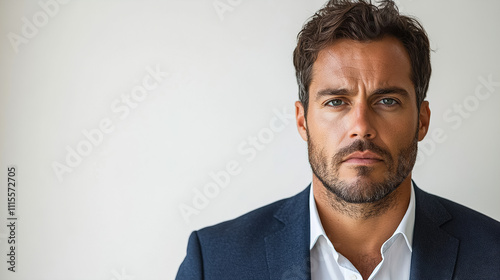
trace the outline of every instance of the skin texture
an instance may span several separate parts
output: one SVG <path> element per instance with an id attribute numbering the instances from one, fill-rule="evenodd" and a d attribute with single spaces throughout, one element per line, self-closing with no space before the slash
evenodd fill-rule
<path id="1" fill-rule="evenodd" d="M 346 39 L 339 39 L 320 51 L 313 67 L 312 81 L 309 90 L 309 101 L 307 117 L 301 102 L 296 102 L 296 120 L 300 135 L 308 144 L 309 157 L 313 173 L 314 194 L 320 218 L 327 235 L 337 251 L 349 259 L 366 280 L 381 259 L 380 247 L 392 234 L 399 224 L 407 209 L 411 190 L 411 173 L 415 160 L 417 142 L 424 138 L 429 128 L 430 110 L 426 100 L 417 108 L 414 86 L 410 78 L 411 70 L 410 59 L 403 45 L 395 37 L 387 36 L 375 41 L 363 42 Z"/>

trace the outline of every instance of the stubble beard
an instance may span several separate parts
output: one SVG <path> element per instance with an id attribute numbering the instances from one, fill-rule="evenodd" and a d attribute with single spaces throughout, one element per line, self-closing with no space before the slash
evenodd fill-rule
<path id="1" fill-rule="evenodd" d="M 341 149 L 329 160 L 323 148 L 319 148 L 312 139 L 307 130 L 309 161 L 314 174 L 324 186 L 327 192 L 331 206 L 337 210 L 345 214 L 353 217 L 366 219 L 367 218 L 380 215 L 396 203 L 394 192 L 409 175 L 411 172 L 415 163 L 418 149 L 418 127 L 415 135 L 409 145 L 400 149 L 395 162 L 390 152 L 376 145 L 372 142 L 368 140 L 357 140 L 348 146 Z M 372 181 L 369 176 L 374 168 L 370 166 L 358 166 L 354 167 L 357 173 L 356 180 L 352 182 L 349 182 L 339 179 L 339 172 L 343 158 L 356 151 L 365 151 L 369 150 L 379 155 L 383 158 L 383 162 L 387 167 L 385 178 L 379 182 Z"/>

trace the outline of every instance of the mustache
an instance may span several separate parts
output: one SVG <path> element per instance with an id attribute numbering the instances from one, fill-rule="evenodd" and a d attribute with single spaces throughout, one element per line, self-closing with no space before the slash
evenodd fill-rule
<path id="1" fill-rule="evenodd" d="M 379 155 L 385 159 L 392 161 L 392 157 L 390 152 L 368 140 L 364 140 L 358 139 L 349 145 L 340 149 L 334 156 L 333 159 L 334 162 L 338 163 L 342 162 L 343 158 L 355 152 L 359 152 L 370 151 Z"/>

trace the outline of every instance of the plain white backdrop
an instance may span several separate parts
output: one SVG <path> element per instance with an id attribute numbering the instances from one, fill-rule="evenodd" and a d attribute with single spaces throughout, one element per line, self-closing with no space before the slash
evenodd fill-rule
<path id="1" fill-rule="evenodd" d="M 173 279 L 184 256 L 190 231 L 233 218 L 258 207 L 301 191 L 311 180 L 306 144 L 298 135 L 292 115 L 297 94 L 292 58 L 297 34 L 308 17 L 323 5 L 324 1 L 246 0 L 108 1 L 1 1 L 0 6 L 0 183 L 0 279 L 104 279 Z M 399 0 L 400 10 L 421 20 L 431 39 L 433 72 L 428 97 L 432 112 L 430 133 L 420 145 L 419 158 L 412 177 L 422 189 L 449 198 L 500 220 L 499 160 L 500 156 L 500 39 L 498 35 L 500 2 L 492 0 L 464 1 Z M 17 186 L 16 273 L 8 271 L 7 188 L 7 168 L 10 164 L 17 166 Z"/>

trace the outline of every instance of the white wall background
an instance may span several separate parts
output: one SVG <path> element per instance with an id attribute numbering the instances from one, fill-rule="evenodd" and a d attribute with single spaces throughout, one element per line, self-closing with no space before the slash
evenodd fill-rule
<path id="1" fill-rule="evenodd" d="M 291 58 L 297 34 L 303 23 L 325 2 L 276 0 L 70 1 L 65 4 L 48 0 L 26 1 L 0 1 L 0 179 L 0 279 L 138 279 L 173 279 L 184 256 L 189 233 L 193 230 L 238 216 L 254 208 L 297 193 L 309 183 L 311 177 L 305 144 L 296 131 L 295 122 L 284 117 L 283 130 L 269 134 L 270 123 L 278 111 L 285 115 L 293 113 L 293 103 L 298 97 Z M 421 188 L 467 205 L 500 220 L 500 163 L 500 71 L 499 0 L 461 1 L 399 0 L 401 10 L 419 18 L 427 29 L 435 51 L 432 55 L 433 75 L 428 96 L 432 111 L 431 135 L 421 147 L 419 163 L 414 172 L 414 179 Z M 11 165 L 17 165 L 17 232 L 16 273 L 7 270 L 7 167 Z M 230 176 L 229 184 L 186 220 L 178 209 L 182 205 L 193 206 L 194 195 L 212 181 L 209 172 L 218 172 L 236 161 L 240 174 Z M 137 88 L 148 75 L 147 67 L 166 73 L 157 87 L 140 96 Z M 53 169 L 54 162 L 66 165 L 68 149 L 88 152 L 58 179 Z M 106 120 L 110 130 L 85 149 L 83 130 L 94 131 Z M 260 134 L 266 141 L 252 158 L 237 149 L 251 147 L 248 140 Z M 230 10 L 218 14 L 213 4 L 230 6 Z M 133 93 L 138 97 L 127 105 L 122 100 Z M 481 79 L 495 81 L 488 89 L 482 85 Z"/>

